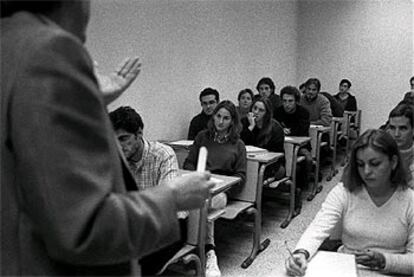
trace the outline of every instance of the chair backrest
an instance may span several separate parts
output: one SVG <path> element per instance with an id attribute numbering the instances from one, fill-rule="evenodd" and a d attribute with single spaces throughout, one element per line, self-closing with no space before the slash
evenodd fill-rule
<path id="1" fill-rule="evenodd" d="M 286 174 L 288 177 L 292 177 L 293 172 L 292 172 L 294 157 L 293 158 L 294 152 L 294 145 L 291 143 L 285 142 L 284 144 L 285 158 L 285 162 Z"/>
<path id="2" fill-rule="evenodd" d="M 311 153 L 313 158 L 317 157 L 316 156 L 317 142 L 318 137 L 318 133 L 316 128 L 310 127 L 309 131 L 309 135 L 311 138 Z"/>
<path id="3" fill-rule="evenodd" d="M 246 180 L 244 185 L 236 186 L 229 191 L 229 198 L 243 201 L 252 202 L 256 202 L 258 194 L 258 179 L 259 163 L 252 161 L 248 159 L 247 161 L 246 176 Z"/>
<path id="4" fill-rule="evenodd" d="M 355 118 L 355 128 L 357 131 L 357 132 L 358 137 L 360 132 L 361 126 L 361 122 L 362 112 L 361 110 L 357 110 L 357 112 Z"/>

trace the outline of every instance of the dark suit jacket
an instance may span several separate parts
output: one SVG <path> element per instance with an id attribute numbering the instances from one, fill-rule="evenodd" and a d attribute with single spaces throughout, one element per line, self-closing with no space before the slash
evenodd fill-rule
<path id="1" fill-rule="evenodd" d="M 23 12 L 1 21 L 1 198 L 1 275 L 102 275 L 106 274 L 125 275 L 139 274 L 139 266 L 134 259 L 178 239 L 178 222 L 176 218 L 176 205 L 171 191 L 163 186 L 140 193 L 133 190 L 136 186 L 120 155 L 106 109 L 94 75 L 91 60 L 81 41 L 46 18 Z"/>

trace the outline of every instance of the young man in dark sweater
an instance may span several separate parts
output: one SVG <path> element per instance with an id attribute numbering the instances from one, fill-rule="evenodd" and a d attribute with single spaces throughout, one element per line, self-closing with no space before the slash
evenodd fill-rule
<path id="1" fill-rule="evenodd" d="M 308 110 L 300 105 L 299 104 L 300 98 L 301 96 L 299 90 L 295 87 L 291 86 L 287 86 L 281 89 L 280 95 L 283 105 L 275 109 L 274 117 L 282 126 L 286 136 L 309 136 L 310 118 Z M 298 183 L 303 186 L 299 186 L 302 190 L 304 185 L 307 185 L 310 181 L 312 173 L 312 161 L 311 148 L 310 143 L 299 149 L 298 154 L 305 157 L 305 164 L 303 168 L 304 174 L 299 174 L 300 179 Z M 297 199 L 298 204 L 300 204 L 300 193 L 299 191 Z"/>
<path id="2" fill-rule="evenodd" d="M 202 111 L 192 119 L 190 125 L 187 140 L 194 140 L 198 133 L 203 130 L 207 128 L 207 124 L 216 107 L 219 102 L 219 92 L 216 90 L 209 87 L 201 91 L 199 98 L 202 109 Z"/>

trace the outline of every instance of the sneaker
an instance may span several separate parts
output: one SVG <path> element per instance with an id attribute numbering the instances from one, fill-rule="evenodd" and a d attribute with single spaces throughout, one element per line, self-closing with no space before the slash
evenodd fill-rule
<path id="1" fill-rule="evenodd" d="M 211 250 L 207 252 L 206 257 L 206 269 L 205 276 L 208 277 L 221 277 L 221 273 L 219 268 L 218 266 L 217 257 L 214 250 Z"/>

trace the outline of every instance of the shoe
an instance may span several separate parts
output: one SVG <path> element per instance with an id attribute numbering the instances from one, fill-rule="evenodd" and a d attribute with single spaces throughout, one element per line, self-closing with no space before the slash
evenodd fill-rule
<path id="1" fill-rule="evenodd" d="M 214 250 L 211 250 L 207 252 L 206 257 L 206 269 L 205 276 L 208 277 L 221 277 L 221 273 L 219 268 L 218 266 L 217 257 Z"/>

